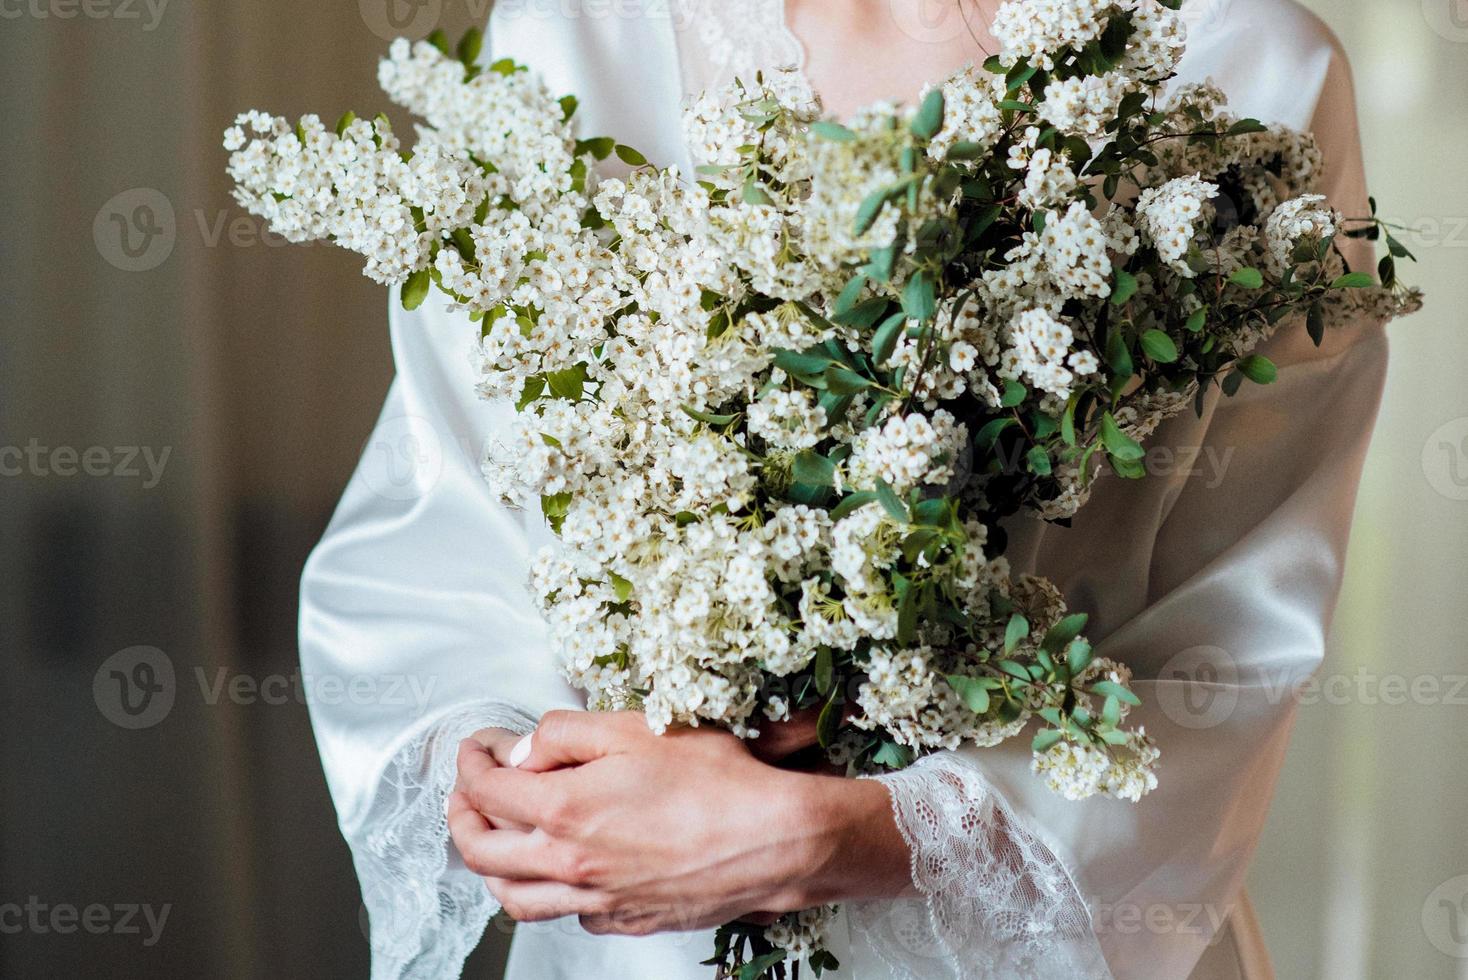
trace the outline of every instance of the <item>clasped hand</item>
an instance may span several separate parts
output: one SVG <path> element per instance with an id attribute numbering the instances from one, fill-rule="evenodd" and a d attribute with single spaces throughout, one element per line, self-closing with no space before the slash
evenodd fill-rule
<path id="1" fill-rule="evenodd" d="M 706 928 L 743 917 L 765 922 L 779 913 L 837 901 L 900 895 L 910 887 L 908 850 L 895 824 L 887 791 L 880 783 L 783 769 L 769 763 L 813 741 L 813 725 L 805 721 L 774 726 L 753 744 L 712 728 L 680 728 L 655 736 L 640 713 L 548 712 L 525 746 L 513 732 L 487 728 L 459 745 L 457 784 L 446 807 L 450 833 L 467 867 L 484 878 L 494 896 L 517 922 L 576 916 L 590 933 L 635 935 Z"/>

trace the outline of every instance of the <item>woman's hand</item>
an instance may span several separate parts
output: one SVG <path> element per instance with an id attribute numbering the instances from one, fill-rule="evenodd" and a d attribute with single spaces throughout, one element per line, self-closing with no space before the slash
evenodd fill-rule
<path id="1" fill-rule="evenodd" d="M 448 802 L 449 829 L 468 867 L 483 876 L 494 895 L 517 921 L 534 921 L 576 914 L 591 932 L 633 934 L 705 928 L 753 913 L 785 912 L 841 900 L 901 895 L 910 885 L 907 848 L 895 824 L 887 791 L 879 783 L 780 770 L 762 762 L 734 735 L 708 728 L 672 730 L 662 736 L 651 734 L 641 713 L 557 712 L 547 714 L 525 748 L 507 750 L 503 738 L 465 740 L 459 751 L 459 786 Z"/>

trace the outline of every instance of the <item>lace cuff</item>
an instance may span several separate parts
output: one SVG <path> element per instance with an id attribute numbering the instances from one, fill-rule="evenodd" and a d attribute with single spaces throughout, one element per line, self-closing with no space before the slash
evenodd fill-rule
<path id="1" fill-rule="evenodd" d="M 949 752 L 924 758 L 903 771 L 876 777 L 889 791 L 897 824 L 911 851 L 913 882 L 924 899 L 860 903 L 850 909 L 853 931 L 866 941 L 895 977 L 918 976 L 959 980 L 1017 977 L 1064 980 L 1110 977 L 1083 898 L 1060 859 L 1040 840 L 1027 831 L 1004 800 L 975 767 Z"/>
<path id="2" fill-rule="evenodd" d="M 455 784 L 457 746 L 462 739 L 483 728 L 501 727 L 523 734 L 535 728 L 535 717 L 513 706 L 495 701 L 459 706 L 420 731 L 403 744 L 387 764 L 361 834 L 350 839 L 370 926 L 373 980 L 425 980 L 459 976 L 464 962 L 498 907 L 480 878 L 465 868 L 449 837 L 445 814 L 446 799 Z"/>

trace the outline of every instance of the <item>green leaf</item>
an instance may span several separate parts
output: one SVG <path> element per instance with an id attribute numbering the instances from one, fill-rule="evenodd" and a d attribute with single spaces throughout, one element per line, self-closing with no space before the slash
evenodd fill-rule
<path id="1" fill-rule="evenodd" d="M 971 711 L 977 714 L 984 714 L 989 710 L 990 698 L 988 684 L 977 678 L 961 675 L 949 675 L 946 679 L 952 689 Z"/>
<path id="2" fill-rule="evenodd" d="M 568 492 L 552 495 L 541 495 L 541 506 L 542 512 L 553 532 L 559 534 L 573 495 Z"/>
<path id="3" fill-rule="evenodd" d="M 576 142 L 575 151 L 578 156 L 589 152 L 597 160 L 605 160 L 613 151 L 617 141 L 610 137 L 596 137 Z"/>
<path id="4" fill-rule="evenodd" d="M 356 112 L 349 110 L 341 116 L 337 123 L 335 131 L 338 136 L 342 135 L 346 130 L 357 118 Z"/>
<path id="5" fill-rule="evenodd" d="M 744 203 L 755 205 L 774 205 L 774 200 L 759 184 L 751 180 L 746 182 L 743 186 L 741 196 Z"/>
<path id="6" fill-rule="evenodd" d="M 896 635 L 897 642 L 904 645 L 911 644 L 915 638 L 918 607 L 918 594 L 920 590 L 917 586 L 909 585 L 903 593 L 899 602 Z"/>
<path id="7" fill-rule="evenodd" d="M 1027 467 L 1033 472 L 1042 476 L 1050 475 L 1052 471 L 1052 462 L 1049 454 L 1043 446 L 1033 446 L 1026 454 Z"/>
<path id="8" fill-rule="evenodd" d="M 873 363 L 879 367 L 890 358 L 907 320 L 906 313 L 899 312 L 891 315 L 878 327 L 873 336 L 871 350 Z"/>
<path id="9" fill-rule="evenodd" d="M 946 158 L 950 160 L 963 161 L 978 159 L 988 151 L 983 144 L 960 140 L 952 144 L 947 151 Z"/>
<path id="10" fill-rule="evenodd" d="M 852 310 L 857 304 L 866 286 L 867 280 L 865 273 L 859 273 L 846 282 L 838 296 L 833 310 L 834 316 L 838 319 Z"/>
<path id="11" fill-rule="evenodd" d="M 1005 654 L 1011 654 L 1021 641 L 1028 637 L 1030 630 L 1030 625 L 1028 621 L 1023 615 L 1016 613 L 1011 617 L 1006 626 L 1003 650 Z"/>
<path id="12" fill-rule="evenodd" d="M 568 94 L 557 101 L 562 110 L 563 122 L 569 121 L 576 111 L 579 105 L 579 100 L 573 95 Z"/>
<path id="13" fill-rule="evenodd" d="M 626 602 L 631 596 L 633 589 L 632 583 L 614 572 L 608 571 L 608 578 L 617 598 L 618 602 Z"/>
<path id="14" fill-rule="evenodd" d="M 830 647 L 823 646 L 818 649 L 813 670 L 813 678 L 818 693 L 823 697 L 827 696 L 832 690 L 834 679 L 834 669 L 832 653 Z"/>
<path id="15" fill-rule="evenodd" d="M 426 40 L 443 54 L 448 56 L 450 53 L 449 43 L 447 36 L 442 29 L 436 29 L 427 36 Z"/>
<path id="16" fill-rule="evenodd" d="M 910 515 L 905 505 L 893 489 L 886 481 L 878 478 L 876 490 L 877 499 L 890 516 L 895 520 L 905 523 L 909 521 Z"/>
<path id="17" fill-rule="evenodd" d="M 890 193 L 888 188 L 879 188 L 866 196 L 859 205 L 854 221 L 854 234 L 859 235 L 865 234 L 870 228 L 878 215 L 887 202 Z"/>
<path id="18" fill-rule="evenodd" d="M 922 140 L 931 140 L 942 127 L 944 112 L 944 96 L 941 88 L 935 87 L 927 93 L 910 123 L 909 128 L 913 135 Z"/>
<path id="19" fill-rule="evenodd" d="M 874 763 L 896 769 L 904 768 L 911 763 L 911 755 L 907 748 L 895 742 L 885 741 L 872 757 Z"/>
<path id="20" fill-rule="evenodd" d="M 1087 614 L 1081 613 L 1075 613 L 1063 618 L 1047 631 L 1041 645 L 1043 649 L 1053 654 L 1057 654 L 1079 635 L 1084 628 L 1088 618 Z"/>
<path id="21" fill-rule="evenodd" d="M 1138 282 L 1135 276 L 1125 270 L 1119 268 L 1115 270 L 1114 280 L 1110 301 L 1114 306 L 1122 306 L 1134 295 L 1138 286 Z"/>
<path id="22" fill-rule="evenodd" d="M 1310 306 L 1307 315 L 1306 325 L 1308 334 L 1315 346 L 1319 346 L 1323 342 L 1325 331 L 1325 323 L 1322 305 L 1317 301 Z"/>
<path id="23" fill-rule="evenodd" d="M 684 406 L 683 409 L 684 413 L 698 421 L 711 425 L 718 426 L 728 425 L 738 418 L 738 414 L 715 414 L 697 410 Z"/>
<path id="24" fill-rule="evenodd" d="M 829 487 L 833 485 L 836 471 L 836 464 L 828 458 L 812 450 L 806 449 L 796 454 L 792 464 L 792 476 L 797 482 L 816 487 Z"/>
<path id="25" fill-rule="evenodd" d="M 585 370 L 584 366 L 578 365 L 574 367 L 547 373 L 547 379 L 551 392 L 558 397 L 573 401 L 579 401 L 584 393 Z"/>
<path id="26" fill-rule="evenodd" d="M 874 502 L 879 498 L 876 491 L 865 490 L 851 493 L 844 498 L 829 512 L 829 516 L 832 521 L 837 521 L 869 503 Z"/>
<path id="27" fill-rule="evenodd" d="M 426 267 L 410 274 L 401 289 L 401 304 L 405 310 L 414 310 L 420 307 L 428 295 L 431 285 L 431 270 Z"/>
<path id="28" fill-rule="evenodd" d="M 483 43 L 483 32 L 479 29 L 471 26 L 462 36 L 457 46 L 456 52 L 460 61 L 467 66 L 473 64 L 478 59 Z"/>
<path id="29" fill-rule="evenodd" d="M 1119 380 L 1130 378 L 1134 370 L 1134 364 L 1124 336 L 1120 329 L 1114 328 L 1108 331 L 1105 343 L 1105 360 Z"/>
<path id="30" fill-rule="evenodd" d="M 857 134 L 846 126 L 830 120 L 822 120 L 811 124 L 810 132 L 825 139 L 841 142 L 848 142 L 857 139 Z"/>
<path id="31" fill-rule="evenodd" d="M 1092 685 L 1090 690 L 1104 696 L 1115 697 L 1119 700 L 1133 706 L 1140 705 L 1140 699 L 1130 690 L 1118 683 L 1108 680 L 1101 680 Z"/>
<path id="32" fill-rule="evenodd" d="M 758 956 L 743 965 L 739 969 L 738 980 L 757 980 L 768 971 L 777 965 L 784 962 L 787 956 L 786 952 L 782 948 L 775 951 Z"/>
<path id="33" fill-rule="evenodd" d="M 1261 355 L 1248 355 L 1237 362 L 1236 369 L 1250 380 L 1258 384 L 1269 384 L 1277 380 L 1277 368 L 1271 360 Z"/>
<path id="34" fill-rule="evenodd" d="M 1267 128 L 1259 120 L 1251 118 L 1245 118 L 1236 121 L 1227 129 L 1227 135 L 1232 136 L 1254 133 L 1265 132 Z"/>
<path id="35" fill-rule="evenodd" d="M 527 379 L 516 405 L 516 411 L 522 411 L 541 396 L 546 386 L 546 381 L 543 375 L 536 375 Z"/>
<path id="36" fill-rule="evenodd" d="M 1014 407 L 1022 403 L 1028 393 L 1027 388 L 1021 383 L 1013 379 L 1004 379 L 1004 390 L 1001 396 L 1001 407 Z"/>
<path id="37" fill-rule="evenodd" d="M 926 271 L 920 271 L 910 277 L 904 288 L 902 296 L 902 307 L 909 317 L 920 322 L 925 322 L 932 317 L 936 307 L 935 291 L 932 279 Z"/>
<path id="38" fill-rule="evenodd" d="M 619 143 L 615 145 L 614 150 L 618 158 L 630 166 L 639 167 L 647 164 L 648 161 L 644 155 L 632 147 Z"/>
<path id="39" fill-rule="evenodd" d="M 1093 654 L 1091 645 L 1082 637 L 1071 641 L 1067 649 L 1067 664 L 1073 677 L 1079 675 L 1092 662 Z"/>
<path id="40" fill-rule="evenodd" d="M 1012 425 L 1018 424 L 1016 419 L 1011 416 L 1004 416 L 990 421 L 984 425 L 974 437 L 975 445 L 981 449 L 987 449 L 993 446 L 1001 432 L 1006 428 Z"/>
<path id="41" fill-rule="evenodd" d="M 1063 739 L 1064 732 L 1054 729 L 1042 729 L 1033 738 L 1031 748 L 1033 753 L 1043 753 Z"/>
<path id="42" fill-rule="evenodd" d="M 1153 360 L 1159 363 L 1173 363 L 1179 358 L 1179 352 L 1173 340 L 1165 333 L 1156 329 L 1149 329 L 1140 336 L 1140 344 L 1144 352 Z"/>
<path id="43" fill-rule="evenodd" d="M 1140 460 L 1145 454 L 1140 444 L 1122 432 L 1111 413 L 1107 412 L 1102 415 L 1100 426 L 1100 436 L 1108 454 L 1123 460 Z"/>
<path id="44" fill-rule="evenodd" d="M 1340 276 L 1332 282 L 1330 288 L 1334 289 L 1341 288 L 1363 288 L 1372 286 L 1374 282 L 1369 274 L 1362 272 L 1351 272 Z"/>
<path id="45" fill-rule="evenodd" d="M 1185 328 L 1188 332 L 1195 333 L 1201 332 L 1206 322 L 1208 309 L 1205 307 L 1199 307 L 1190 314 L 1185 324 Z"/>
<path id="46" fill-rule="evenodd" d="M 1247 289 L 1257 289 L 1263 286 L 1263 275 L 1257 268 L 1245 267 L 1234 271 L 1229 277 L 1229 282 Z"/>
<path id="47" fill-rule="evenodd" d="M 774 365 L 792 375 L 803 375 L 820 374 L 835 363 L 831 358 L 821 355 L 784 349 L 778 349 L 775 354 Z"/>
<path id="48" fill-rule="evenodd" d="M 824 374 L 828 391 L 840 395 L 855 394 L 872 387 L 874 383 L 867 378 L 843 366 L 833 364 L 826 368 Z"/>

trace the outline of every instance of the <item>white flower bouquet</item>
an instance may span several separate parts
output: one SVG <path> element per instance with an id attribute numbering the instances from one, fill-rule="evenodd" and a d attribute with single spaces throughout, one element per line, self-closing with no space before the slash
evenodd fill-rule
<path id="1" fill-rule="evenodd" d="M 1156 784 L 1157 746 L 1126 718 L 1135 703 L 1126 666 L 1095 655 L 1052 583 L 1008 571 L 1002 521 L 1020 512 L 1062 522 L 1078 511 L 1100 466 L 1141 479 L 1144 438 L 1167 416 L 1197 404 L 1212 384 L 1270 383 L 1276 368 L 1253 349 L 1281 324 L 1305 326 L 1319 344 L 1325 324 L 1358 312 L 1390 317 L 1419 302 L 1394 276 L 1405 250 L 1374 217 L 1348 222 L 1311 191 L 1321 160 L 1308 135 L 1229 115 L 1221 92 L 1205 84 L 1162 95 L 1184 45 L 1177 0 L 1011 0 L 994 19 L 999 54 L 929 90 L 914 106 L 875 105 L 842 122 L 826 119 L 796 81 L 774 73 L 703 95 L 685 114 L 696 174 L 652 166 L 632 147 L 576 133 L 575 106 L 512 61 L 478 65 L 479 37 L 394 44 L 379 73 L 386 94 L 423 119 L 413 151 L 404 153 L 387 119 L 288 120 L 250 112 L 225 134 L 237 200 L 290 240 L 328 239 L 366 256 L 366 275 L 400 287 L 403 305 L 414 309 L 435 289 L 482 326 L 474 356 L 484 397 L 513 401 L 517 423 L 485 462 L 485 474 L 510 502 L 540 507 L 562 544 L 538 557 L 531 584 L 566 672 L 597 708 L 638 708 L 655 729 L 712 722 L 745 737 L 797 710 L 819 710 L 820 746 L 852 775 L 903 766 L 924 752 L 1005 741 L 1033 725 L 1034 771 L 1071 800 L 1099 793 L 1136 801 Z M 721 930 L 714 962 L 728 976 L 785 976 L 790 953 L 817 972 L 836 963 L 820 942 L 827 909 Z M 1378 278 L 1344 266 L 1337 237 L 1386 237 Z"/>

